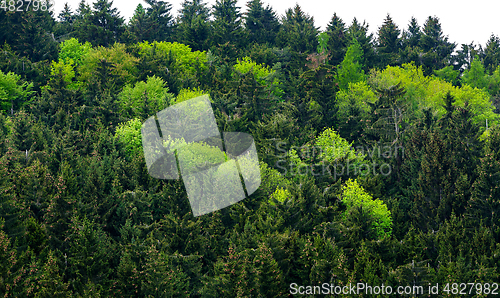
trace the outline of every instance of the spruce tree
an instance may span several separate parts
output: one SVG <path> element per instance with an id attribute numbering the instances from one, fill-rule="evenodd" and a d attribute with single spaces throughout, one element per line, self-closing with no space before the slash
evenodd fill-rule
<path id="1" fill-rule="evenodd" d="M 219 45 L 230 44 L 239 47 L 245 44 L 243 27 L 242 22 L 242 16 L 236 0 L 217 0 L 213 8 L 213 14 L 214 18 L 213 27 L 213 41 L 215 46 Z"/>
<path id="2" fill-rule="evenodd" d="M 148 34 L 150 30 L 148 22 L 146 15 L 146 11 L 143 6 L 139 3 L 136 8 L 133 16 L 128 24 L 127 33 L 131 35 L 129 37 L 131 41 L 136 42 L 142 42 L 145 40 L 147 40 Z"/>
<path id="3" fill-rule="evenodd" d="M 174 40 L 174 31 L 175 27 L 173 18 L 171 12 L 172 5 L 167 2 L 159 0 L 144 0 L 150 6 L 146 10 L 147 25 L 146 40 L 150 42 L 155 41 L 166 41 L 170 42 Z"/>
<path id="4" fill-rule="evenodd" d="M 484 157 L 481 158 L 478 168 L 478 179 L 473 183 L 472 190 L 472 198 L 469 203 L 469 207 L 467 212 L 473 219 L 476 223 L 482 222 L 487 226 L 492 228 L 497 237 L 500 236 L 499 211 L 500 213 L 500 190 L 498 187 L 498 181 L 500 181 L 500 127 L 496 126 L 489 129 L 489 136 L 486 145 Z"/>
<path id="5" fill-rule="evenodd" d="M 318 29 L 314 24 L 314 18 L 303 12 L 301 7 L 298 4 L 293 8 L 288 9 L 282 21 L 282 25 L 277 37 L 277 45 L 283 47 L 289 46 L 295 52 L 308 54 L 316 52 L 318 44 L 317 37 L 318 33 Z"/>
<path id="6" fill-rule="evenodd" d="M 93 8 L 91 11 L 86 4 L 80 3 L 77 13 L 77 19 L 75 36 L 82 42 L 89 41 L 94 45 L 98 45 L 107 47 L 121 40 L 123 33 L 125 29 L 124 25 L 124 19 L 121 17 L 117 8 L 112 8 L 113 5 L 113 1 L 107 0 L 99 0 L 93 3 Z"/>
<path id="7" fill-rule="evenodd" d="M 263 44 L 266 43 L 270 46 L 274 46 L 276 37 L 280 27 L 280 24 L 276 15 L 276 14 L 269 5 L 264 8 L 261 0 L 252 0 L 247 3 L 247 10 L 245 18 L 245 25 L 248 36 L 249 44 L 255 43 L 259 43 Z"/>
<path id="8" fill-rule="evenodd" d="M 23 56 L 28 57 L 31 61 L 36 62 L 47 59 L 51 60 L 57 58 L 57 43 L 54 38 L 53 32 L 55 21 L 50 11 L 51 5 L 45 3 L 45 10 L 34 8 L 30 1 L 17 1 L 23 2 L 22 7 L 29 8 L 21 13 L 14 12 L 5 14 L 4 25 L 6 30 L 4 34 L 4 39 L 0 39 L 1 44 L 7 43 L 18 53 Z"/>
<path id="9" fill-rule="evenodd" d="M 349 41 L 347 37 L 347 30 L 344 23 L 341 18 L 340 19 L 335 12 L 332 18 L 327 27 L 327 32 L 329 36 L 328 45 L 329 53 L 329 61 L 331 65 L 338 65 L 343 59 L 345 55 Z"/>
<path id="10" fill-rule="evenodd" d="M 484 65 L 487 72 L 491 75 L 497 68 L 500 64 L 500 38 L 497 36 L 492 34 L 486 44 L 486 46 L 484 52 Z"/>
<path id="11" fill-rule="evenodd" d="M 389 65 L 393 65 L 398 64 L 398 55 L 401 48 L 400 31 L 397 26 L 393 21 L 389 14 L 386 18 L 383 24 L 379 29 L 378 34 L 378 38 L 377 51 L 380 61 L 379 67 L 384 68 Z"/>
<path id="12" fill-rule="evenodd" d="M 363 68 L 367 73 L 368 69 L 375 67 L 376 62 L 376 58 L 374 48 L 374 42 L 372 33 L 368 34 L 368 25 L 365 21 L 361 25 L 355 17 L 352 23 L 348 29 L 347 37 L 349 41 L 355 39 L 360 46 L 362 50 L 364 59 L 363 62 L 364 66 Z"/>
<path id="13" fill-rule="evenodd" d="M 402 48 L 400 52 L 400 57 L 401 63 L 408 63 L 413 61 L 416 65 L 420 65 L 420 59 L 421 59 L 420 55 L 421 51 L 420 44 L 420 40 L 422 36 L 422 32 L 420 27 L 416 19 L 412 17 L 409 26 L 408 24 L 408 29 L 403 31 L 402 36 Z"/>
<path id="14" fill-rule="evenodd" d="M 177 34 L 176 41 L 190 46 L 193 50 L 198 51 L 208 50 L 210 48 L 211 40 L 211 24 L 209 21 L 209 10 L 203 0 L 187 0 L 182 3 L 182 7 L 179 11 Z"/>
<path id="15" fill-rule="evenodd" d="M 426 21 L 423 28 L 423 34 L 420 41 L 420 46 L 423 52 L 422 62 L 425 74 L 428 75 L 432 74 L 433 70 L 441 69 L 451 63 L 451 55 L 457 45 L 448 41 L 448 38 L 442 31 L 440 22 L 438 17 L 429 17 Z"/>
<path id="16" fill-rule="evenodd" d="M 54 33 L 58 38 L 62 38 L 70 34 L 73 30 L 73 24 L 75 20 L 75 16 L 68 3 L 66 2 L 63 9 L 59 14 L 58 16 L 59 20 L 56 25 L 54 29 Z"/>

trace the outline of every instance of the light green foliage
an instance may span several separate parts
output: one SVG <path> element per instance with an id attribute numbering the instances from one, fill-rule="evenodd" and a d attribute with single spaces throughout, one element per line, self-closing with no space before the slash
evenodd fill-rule
<path id="1" fill-rule="evenodd" d="M 493 96 L 495 96 L 500 95 L 500 65 L 499 65 L 490 77 L 489 80 L 489 87 L 488 85 L 489 93 Z"/>
<path id="2" fill-rule="evenodd" d="M 392 219 L 391 214 L 384 202 L 378 199 L 373 199 L 371 195 L 366 192 L 358 183 L 357 180 L 351 180 L 350 178 L 342 188 L 341 201 L 348 206 L 344 214 L 346 217 L 351 209 L 362 207 L 364 211 L 367 211 L 374 220 L 373 227 L 378 237 L 380 238 L 386 235 L 390 236 L 392 232 Z"/>
<path id="3" fill-rule="evenodd" d="M 0 99 L 1 109 L 4 111 L 12 109 L 16 110 L 25 104 L 28 99 L 30 95 L 35 92 L 30 90 L 33 88 L 33 83 L 26 83 L 28 82 L 21 83 L 20 81 L 21 77 L 12 72 L 4 73 L 0 70 Z"/>
<path id="4" fill-rule="evenodd" d="M 328 51 L 327 46 L 329 38 L 329 36 L 327 32 L 323 32 L 318 35 L 318 45 L 317 50 L 318 54 L 326 54 Z"/>
<path id="5" fill-rule="evenodd" d="M 285 203 L 286 201 L 291 199 L 292 197 L 291 193 L 286 189 L 284 189 L 281 187 L 280 187 L 276 189 L 276 190 L 270 197 L 269 202 L 271 205 L 275 205 L 274 199 L 275 200 L 281 203 Z"/>
<path id="6" fill-rule="evenodd" d="M 330 128 L 328 128 L 321 132 L 312 143 L 301 146 L 298 151 L 295 149 L 290 149 L 287 153 L 288 160 L 295 170 L 290 170 L 291 174 L 294 174 L 293 171 L 302 171 L 299 169 L 307 169 L 308 173 L 310 169 L 317 165 L 327 165 L 348 164 L 356 168 L 364 161 L 365 155 L 357 153 L 350 143 L 339 135 L 336 131 Z M 293 175 L 295 178 L 301 175 Z"/>
<path id="7" fill-rule="evenodd" d="M 173 97 L 171 100 L 171 105 L 174 104 L 178 103 L 194 98 L 205 95 L 209 95 L 199 88 L 186 88 L 180 90 L 179 93 L 175 99 Z"/>
<path id="8" fill-rule="evenodd" d="M 151 43 L 146 41 L 138 44 L 140 49 L 139 54 L 144 57 L 150 50 L 154 48 L 157 55 L 161 57 L 167 57 L 171 54 L 175 60 L 174 65 L 175 69 L 168 70 L 172 72 L 179 73 L 183 77 L 195 76 L 198 69 L 202 71 L 207 69 L 207 56 L 205 52 L 193 51 L 189 46 L 175 42 L 159 42 L 155 41 Z"/>
<path id="9" fill-rule="evenodd" d="M 319 158 L 322 160 L 330 163 L 334 163 L 343 160 L 349 160 L 351 164 L 355 165 L 363 161 L 365 156 L 361 154 L 356 154 L 356 151 L 352 148 L 352 144 L 349 144 L 349 142 L 341 137 L 336 131 L 330 128 L 326 128 L 316 139 L 315 144 L 319 151 L 320 149 Z"/>
<path id="10" fill-rule="evenodd" d="M 265 162 L 260 162 L 261 184 L 259 188 L 260 192 L 261 192 L 268 198 L 279 188 L 283 188 L 287 189 L 291 182 L 287 179 L 277 170 L 268 166 Z"/>
<path id="11" fill-rule="evenodd" d="M 385 70 L 372 72 L 368 80 L 369 85 L 382 89 L 395 85 L 401 82 L 401 87 L 404 87 L 406 92 L 402 99 L 405 102 L 410 105 L 414 112 L 417 113 L 423 108 L 431 108 L 439 117 L 445 113 L 443 100 L 448 92 L 455 98 L 454 105 L 463 107 L 467 101 L 469 103 L 468 107 L 474 114 L 473 121 L 478 124 L 484 127 L 486 118 L 493 124 L 498 122 L 499 116 L 493 112 L 494 108 L 490 101 L 490 95 L 485 90 L 477 89 L 465 84 L 462 88 L 456 87 L 440 78 L 436 77 L 428 77 L 424 75 L 421 67 L 416 67 L 413 62 L 409 64 L 405 64 L 401 67 L 395 67 L 389 66 Z"/>
<path id="12" fill-rule="evenodd" d="M 79 43 L 78 39 L 72 38 L 61 43 L 60 48 L 59 57 L 59 61 L 61 62 L 69 63 L 70 60 L 72 60 L 75 66 L 80 65 L 87 54 L 89 54 L 92 48 L 91 44 L 88 41 L 83 44 Z"/>
<path id="13" fill-rule="evenodd" d="M 488 80 L 483 63 L 482 62 L 476 54 L 471 64 L 470 70 L 465 70 L 461 79 L 462 83 L 481 89 L 488 87 Z"/>
<path id="14" fill-rule="evenodd" d="M 185 138 L 178 139 L 174 139 L 169 135 L 163 137 L 163 145 L 166 150 L 166 151 L 171 153 L 180 148 L 186 145 L 188 145 L 187 144 L 184 139 Z"/>
<path id="15" fill-rule="evenodd" d="M 417 103 L 427 96 L 426 87 L 431 79 L 430 77 L 426 77 L 423 72 L 422 67 L 416 67 L 414 63 L 403 64 L 402 67 L 393 66 L 389 66 L 385 69 L 380 71 L 372 71 L 368 79 L 368 84 L 376 87 L 379 89 L 386 89 L 401 82 L 401 87 L 404 87 L 406 92 L 405 97 L 406 99 Z"/>
<path id="16" fill-rule="evenodd" d="M 122 113 L 124 112 L 131 117 L 144 114 L 145 113 L 149 115 L 165 109 L 173 98 L 173 95 L 169 93 L 169 90 L 164 81 L 160 77 L 152 76 L 147 78 L 147 82 L 141 81 L 134 84 L 136 85 L 127 84 L 118 95 L 120 108 Z"/>
<path id="17" fill-rule="evenodd" d="M 267 66 L 263 64 L 258 64 L 249 57 L 243 57 L 241 60 L 237 58 L 237 63 L 233 66 L 235 70 L 243 74 L 245 74 L 251 71 L 253 73 L 255 80 L 264 86 L 268 84 L 270 78 L 271 82 L 271 86 L 276 87 L 274 94 L 279 97 L 281 97 L 283 92 L 280 87 L 281 83 L 275 76 L 277 71 L 271 69 Z"/>
<path id="18" fill-rule="evenodd" d="M 75 75 L 76 77 L 75 68 L 76 66 L 73 60 L 74 59 L 70 59 L 62 60 L 62 59 L 57 62 L 56 61 L 52 61 L 51 70 L 51 75 L 54 76 L 60 73 L 63 75 L 64 81 L 68 84 L 67 88 L 70 89 L 74 89 L 72 90 L 78 89 L 80 85 L 81 87 L 81 82 L 75 81 Z"/>
<path id="19" fill-rule="evenodd" d="M 227 155 L 219 147 L 211 146 L 203 142 L 196 142 L 181 146 L 177 150 L 179 162 L 183 164 L 183 171 L 188 173 L 191 172 L 196 172 L 202 170 L 206 170 L 215 166 L 216 165 L 227 161 Z"/>
<path id="20" fill-rule="evenodd" d="M 124 83 L 131 83 L 135 78 L 137 58 L 133 57 L 131 54 L 127 53 L 125 45 L 116 43 L 111 47 L 100 47 L 91 49 L 89 53 L 84 56 L 80 70 L 80 75 L 79 80 L 83 82 L 89 82 L 97 69 L 100 60 L 105 60 L 113 64 L 114 68 L 111 73 L 120 79 Z"/>
<path id="21" fill-rule="evenodd" d="M 344 90 L 340 90 L 337 94 L 337 99 L 339 107 L 339 113 L 342 117 L 346 118 L 350 115 L 350 111 L 354 108 L 358 109 L 365 114 L 361 116 L 365 118 L 370 111 L 369 103 L 375 103 L 378 99 L 371 87 L 365 82 L 361 81 L 356 83 L 348 83 L 348 89 Z"/>
<path id="22" fill-rule="evenodd" d="M 343 61 L 341 62 L 339 72 L 338 70 L 339 84 L 340 90 L 344 90 L 348 88 L 349 83 L 354 83 L 362 81 L 366 79 L 362 64 L 363 58 L 363 52 L 361 47 L 357 41 L 353 38 L 352 44 L 348 48 L 345 56 Z"/>
<path id="23" fill-rule="evenodd" d="M 115 139 L 123 145 L 128 156 L 131 157 L 136 156 L 142 154 L 142 139 L 141 130 L 142 124 L 141 119 L 135 118 L 123 123 L 119 124 L 116 130 Z"/>
<path id="24" fill-rule="evenodd" d="M 234 66 L 234 69 L 244 74 L 250 72 L 248 71 L 252 71 L 256 80 L 263 84 L 264 83 L 263 79 L 273 72 L 268 67 L 263 64 L 258 64 L 255 62 L 250 59 L 252 58 L 247 57 L 243 57 L 241 60 L 237 58 L 237 62 Z"/>
<path id="25" fill-rule="evenodd" d="M 458 77 L 460 73 L 458 70 L 454 70 L 452 65 L 450 65 L 438 70 L 434 70 L 434 73 L 437 77 L 442 79 L 454 85 L 458 82 Z"/>

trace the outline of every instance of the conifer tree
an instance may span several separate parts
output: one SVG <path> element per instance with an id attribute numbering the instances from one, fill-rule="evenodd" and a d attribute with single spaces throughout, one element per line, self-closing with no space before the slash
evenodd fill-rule
<path id="1" fill-rule="evenodd" d="M 376 89 L 380 99 L 375 103 L 369 103 L 372 110 L 371 114 L 372 116 L 370 129 L 368 133 L 376 137 L 377 142 L 388 143 L 392 145 L 401 145 L 401 138 L 404 127 L 403 121 L 406 113 L 407 107 L 404 103 L 401 102 L 401 98 L 405 95 L 406 91 L 400 86 L 401 82 L 388 88 L 380 89 Z"/>
<path id="2" fill-rule="evenodd" d="M 146 15 L 146 11 L 140 2 L 136 8 L 133 16 L 128 24 L 127 33 L 131 35 L 129 38 L 135 42 L 142 42 L 147 39 L 147 36 L 150 30 L 148 22 Z"/>
<path id="3" fill-rule="evenodd" d="M 332 18 L 327 27 L 327 32 L 329 36 L 328 45 L 329 53 L 330 51 L 329 60 L 331 65 L 338 65 L 343 59 L 348 46 L 349 41 L 347 37 L 347 30 L 344 23 L 340 17 L 339 18 L 335 12 Z"/>
<path id="4" fill-rule="evenodd" d="M 54 34 L 59 38 L 66 36 L 73 31 L 73 24 L 75 20 L 75 16 L 68 3 L 66 2 L 63 9 L 59 14 L 58 16 L 59 20 L 56 25 L 54 29 Z"/>
<path id="5" fill-rule="evenodd" d="M 420 27 L 416 19 L 412 17 L 408 26 L 408 29 L 404 30 L 402 34 L 402 49 L 400 55 L 401 63 L 408 63 L 412 61 L 417 65 L 421 65 L 420 59 L 421 59 L 420 55 L 421 51 L 420 44 L 420 40 L 422 36 L 422 32 Z"/>
<path id="6" fill-rule="evenodd" d="M 180 14 L 177 23 L 178 23 L 177 36 L 176 41 L 190 46 L 195 51 L 209 50 L 211 43 L 211 35 L 212 29 L 209 20 L 209 10 L 203 0 L 186 0 L 182 3 L 182 7 L 179 11 Z"/>
<path id="7" fill-rule="evenodd" d="M 378 35 L 377 51 L 380 61 L 379 67 L 382 68 L 386 67 L 388 65 L 392 65 L 397 64 L 398 60 L 398 55 L 401 48 L 400 31 L 397 26 L 393 21 L 389 14 L 385 19 L 383 25 L 379 28 Z"/>
<path id="8" fill-rule="evenodd" d="M 497 68 L 500 64 L 500 38 L 497 36 L 492 34 L 486 44 L 486 46 L 484 52 L 484 65 L 487 72 L 491 75 Z"/>
<path id="9" fill-rule="evenodd" d="M 298 4 L 293 8 L 288 9 L 282 21 L 282 25 L 277 37 L 277 45 L 283 47 L 289 46 L 293 51 L 301 53 L 313 53 L 316 51 L 318 44 L 317 37 L 318 33 L 318 29 L 314 24 L 314 18 L 303 12 L 301 7 Z"/>
<path id="10" fill-rule="evenodd" d="M 217 0 L 213 8 L 213 14 L 214 18 L 213 25 L 213 31 L 214 45 L 230 44 L 239 47 L 243 46 L 245 43 L 244 39 L 243 22 L 242 16 L 236 0 Z"/>
<path id="11" fill-rule="evenodd" d="M 80 3 L 77 13 L 77 21 L 75 34 L 79 41 L 83 42 L 88 41 L 94 45 L 107 46 L 112 45 L 116 42 L 120 41 L 123 33 L 125 29 L 124 25 L 124 21 L 116 7 L 112 9 L 113 1 L 107 0 L 99 0 L 94 3 L 92 11 L 85 3 Z"/>
<path id="12" fill-rule="evenodd" d="M 55 21 L 50 10 L 51 7 L 50 2 L 44 2 L 45 6 L 45 10 L 34 8 L 30 1 L 19 1 L 23 2 L 22 6 L 28 9 L 19 14 L 14 12 L 6 14 L 6 20 L 7 24 L 5 38 L 0 43 L 8 43 L 16 51 L 21 55 L 27 57 L 32 61 L 39 61 L 47 59 L 54 59 L 57 55 L 57 43 L 54 38 L 53 32 Z M 16 2 L 16 8 L 20 4 Z"/>
<path id="13" fill-rule="evenodd" d="M 167 2 L 159 0 L 144 0 L 150 6 L 146 10 L 146 24 L 147 28 L 146 35 L 144 40 L 151 41 L 165 41 L 170 42 L 174 40 L 174 33 L 175 27 L 173 18 L 171 12 L 172 5 Z"/>
<path id="14" fill-rule="evenodd" d="M 252 0 L 247 3 L 247 10 L 245 17 L 245 25 L 248 36 L 249 44 L 255 43 L 259 43 L 263 44 L 266 43 L 270 46 L 274 46 L 276 37 L 280 27 L 280 24 L 276 15 L 276 14 L 269 5 L 264 8 L 261 0 Z"/>
<path id="15" fill-rule="evenodd" d="M 363 55 L 363 59 L 362 63 L 364 66 L 363 68 L 365 72 L 369 69 L 374 67 L 376 63 L 376 56 L 375 56 L 373 35 L 372 33 L 368 34 L 368 25 L 365 21 L 361 25 L 355 17 L 352 23 L 348 28 L 347 37 L 350 42 L 355 39 L 360 46 L 362 50 Z"/>
<path id="16" fill-rule="evenodd" d="M 467 211 L 476 223 L 482 221 L 486 226 L 491 227 L 497 238 L 500 234 L 499 216 L 500 208 L 500 191 L 498 187 L 498 182 L 500 178 L 500 128 L 497 126 L 490 129 L 485 151 L 485 155 L 481 159 L 478 169 L 478 179 L 473 183 L 472 190 L 472 198 L 469 203 L 469 207 Z"/>
<path id="17" fill-rule="evenodd" d="M 420 40 L 420 46 L 423 52 L 422 61 L 425 75 L 430 75 L 434 70 L 443 68 L 451 63 L 451 55 L 457 45 L 448 41 L 448 37 L 443 34 L 439 20 L 437 17 L 429 17 L 424 24 L 422 36 Z"/>

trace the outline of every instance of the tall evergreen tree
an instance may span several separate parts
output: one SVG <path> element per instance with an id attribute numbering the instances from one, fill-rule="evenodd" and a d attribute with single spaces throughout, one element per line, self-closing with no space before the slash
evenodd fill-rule
<path id="1" fill-rule="evenodd" d="M 437 17 L 429 17 L 426 21 L 423 28 L 423 34 L 420 41 L 420 46 L 423 52 L 422 62 L 425 74 L 428 75 L 432 74 L 433 70 L 441 69 L 451 63 L 451 56 L 457 44 L 448 42 L 448 37 L 443 34 L 439 20 Z"/>
<path id="2" fill-rule="evenodd" d="M 58 14 L 59 21 L 56 25 L 54 31 L 55 36 L 59 38 L 67 36 L 67 35 L 73 31 L 73 24 L 75 20 L 75 16 L 70 7 L 68 3 L 66 2 L 62 11 Z"/>
<path id="3" fill-rule="evenodd" d="M 93 3 L 93 8 L 90 12 L 88 6 L 84 3 L 80 3 L 77 13 L 77 20 L 75 36 L 82 42 L 88 41 L 95 45 L 108 46 L 120 40 L 125 29 L 123 25 L 125 20 L 121 17 L 117 8 L 112 8 L 113 1 L 107 0 L 99 0 Z"/>
<path id="4" fill-rule="evenodd" d="M 247 10 L 245 18 L 245 25 L 248 36 L 249 43 L 266 43 L 270 46 L 274 45 L 276 37 L 280 27 L 279 21 L 275 13 L 269 5 L 264 8 L 261 0 L 252 0 L 247 3 Z"/>
<path id="5" fill-rule="evenodd" d="M 420 65 L 420 55 L 421 51 L 420 46 L 420 40 L 422 36 L 422 32 L 420 27 L 416 19 L 412 17 L 408 26 L 408 29 L 404 30 L 402 34 L 402 48 L 400 52 L 400 59 L 401 63 L 408 63 L 412 61 L 417 65 Z"/>
<path id="6" fill-rule="evenodd" d="M 349 26 L 347 36 L 349 40 L 356 39 L 357 43 L 360 45 L 363 52 L 363 56 L 364 60 L 363 62 L 365 71 L 368 71 L 368 69 L 373 68 L 377 62 L 374 49 L 374 42 L 372 33 L 368 34 L 368 24 L 365 22 L 362 24 L 359 23 L 356 18 L 354 18 L 352 24 Z"/>
<path id="7" fill-rule="evenodd" d="M 347 37 L 347 30 L 344 23 L 341 18 L 340 19 L 335 12 L 332 18 L 327 27 L 327 32 L 329 36 L 328 42 L 329 56 L 329 61 L 331 65 L 337 65 L 341 63 L 344 58 L 347 48 L 349 41 Z"/>
<path id="8" fill-rule="evenodd" d="M 179 11 L 177 34 L 177 41 L 190 46 L 194 50 L 200 51 L 209 49 L 211 42 L 210 38 L 211 29 L 211 25 L 209 21 L 209 10 L 203 0 L 187 0 L 182 3 L 182 7 Z"/>
<path id="9" fill-rule="evenodd" d="M 28 57 L 31 61 L 36 62 L 43 60 L 51 60 L 56 58 L 57 54 L 57 43 L 53 35 L 55 21 L 50 10 L 52 8 L 49 2 L 44 2 L 45 9 L 35 9 L 30 1 L 17 1 L 15 7 L 20 6 L 18 2 L 22 2 L 22 7 L 28 9 L 22 13 L 14 12 L 6 12 L 2 8 L 2 18 L 0 25 L 4 30 L 1 35 L 0 43 L 3 44 L 7 43 L 18 53 L 24 57 Z"/>
<path id="10" fill-rule="evenodd" d="M 80 21 L 85 19 L 91 12 L 91 8 L 90 7 L 86 2 L 85 0 L 81 0 L 78 5 L 75 16 L 75 19 Z"/>
<path id="11" fill-rule="evenodd" d="M 168 2 L 157 0 L 143 0 L 150 6 L 146 9 L 147 25 L 148 25 L 145 40 L 152 42 L 153 41 L 173 41 L 174 29 L 175 29 L 174 22 L 171 12 L 172 5 Z"/>
<path id="12" fill-rule="evenodd" d="M 130 42 L 141 42 L 145 40 L 148 31 L 148 27 L 146 15 L 146 11 L 140 2 L 136 8 L 132 17 L 129 22 L 126 33 L 126 40 Z"/>
<path id="13" fill-rule="evenodd" d="M 378 39 L 377 50 L 380 62 L 379 67 L 384 68 L 388 65 L 394 65 L 398 63 L 398 55 L 401 48 L 400 31 L 396 24 L 393 21 L 389 14 L 388 14 L 383 24 L 379 29 L 378 34 Z"/>
<path id="14" fill-rule="evenodd" d="M 240 12 L 240 8 L 236 6 L 238 1 L 234 0 L 217 0 L 213 8 L 213 14 L 214 18 L 213 27 L 213 38 L 214 46 L 220 45 L 228 43 L 238 47 L 244 44 L 243 35 L 244 33 L 242 23 L 242 15 Z"/>
<path id="15" fill-rule="evenodd" d="M 484 64 L 485 68 L 490 75 L 500 66 L 500 38 L 497 36 L 492 34 L 486 44 L 486 46 L 484 52 Z"/>
<path id="16" fill-rule="evenodd" d="M 293 8 L 288 9 L 282 21 L 282 25 L 277 37 L 277 44 L 282 47 L 288 46 L 294 51 L 301 53 L 315 53 L 318 45 L 317 36 L 319 32 L 317 27 L 314 24 L 314 18 L 303 12 L 301 7 L 298 4 Z"/>

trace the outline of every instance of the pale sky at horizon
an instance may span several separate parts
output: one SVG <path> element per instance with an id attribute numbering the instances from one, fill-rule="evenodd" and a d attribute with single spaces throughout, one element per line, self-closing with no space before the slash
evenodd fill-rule
<path id="1" fill-rule="evenodd" d="M 366 21 L 369 25 L 369 31 L 375 35 L 388 13 L 401 30 L 406 29 L 413 15 L 421 26 L 430 15 L 439 17 L 443 32 L 449 37 L 449 41 L 457 43 L 456 51 L 463 43 L 469 44 L 473 42 L 484 47 L 492 33 L 500 37 L 500 26 L 498 21 L 498 10 L 494 8 L 491 1 L 479 0 L 470 5 L 461 5 L 456 2 L 423 0 L 413 2 L 411 8 L 404 7 L 399 0 L 383 0 L 375 1 L 363 0 L 355 2 L 345 1 L 333 1 L 329 2 L 317 0 L 275 1 L 263 0 L 264 5 L 269 4 L 279 16 L 284 15 L 286 10 L 293 7 L 297 3 L 301 6 L 302 10 L 309 15 L 314 17 L 315 25 L 323 31 L 335 12 L 349 27 L 354 17 L 360 22 Z M 139 0 L 115 1 L 112 5 L 120 10 L 120 14 L 127 21 L 131 18 L 135 9 L 140 2 L 146 7 L 145 1 Z M 56 18 L 67 1 L 74 13 L 81 0 L 56 0 L 54 9 Z M 165 1 L 172 4 L 172 14 L 176 16 L 183 0 Z M 243 13 L 246 9 L 247 0 L 238 0 L 238 5 Z M 210 8 L 217 0 L 204 0 Z M 86 0 L 87 4 L 92 4 L 94 0 Z"/>

